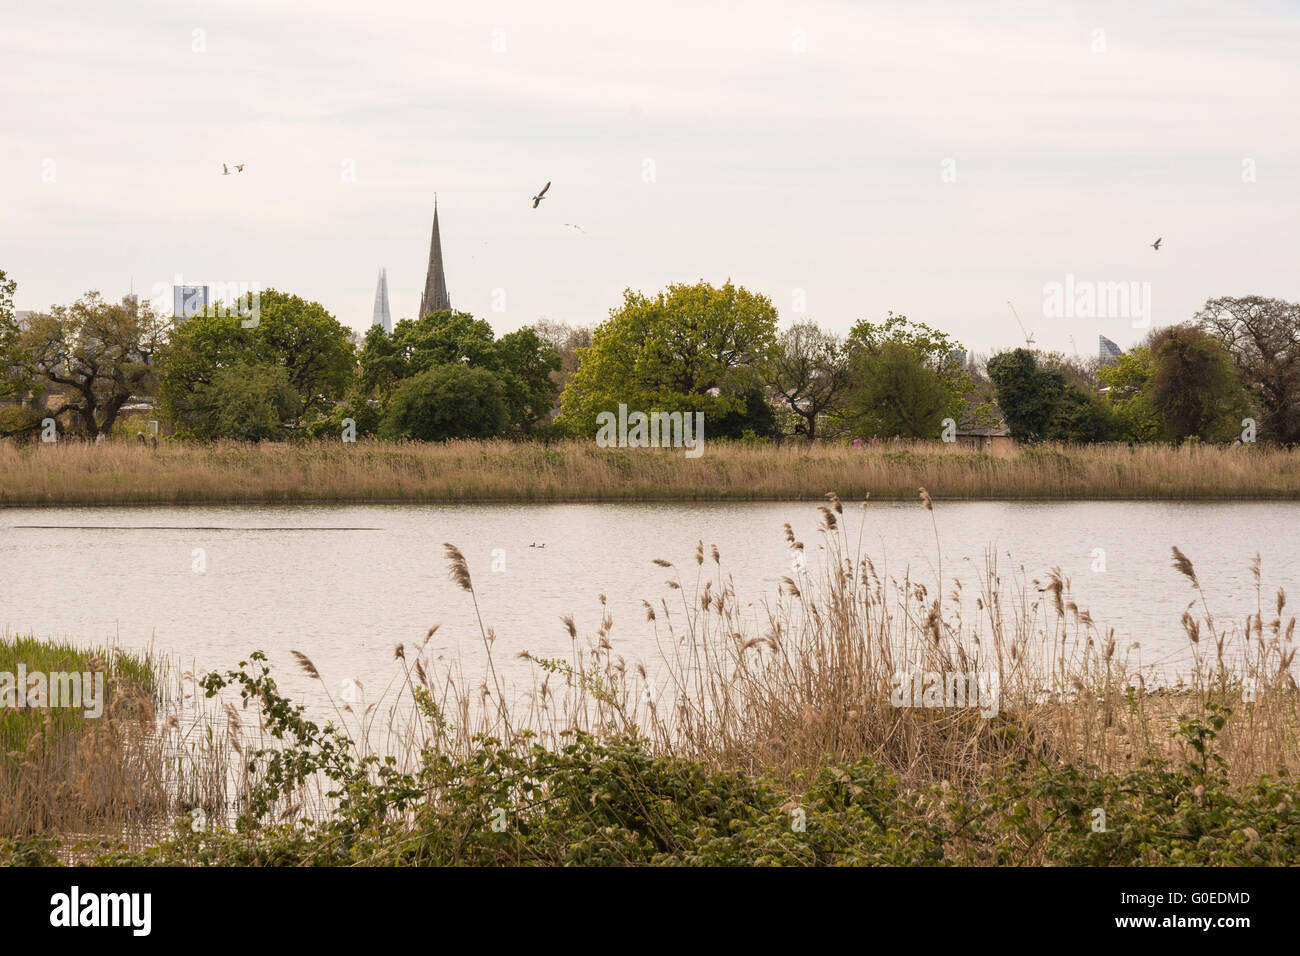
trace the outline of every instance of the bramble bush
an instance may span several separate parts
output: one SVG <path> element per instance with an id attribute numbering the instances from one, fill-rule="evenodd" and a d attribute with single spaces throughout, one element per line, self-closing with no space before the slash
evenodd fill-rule
<path id="1" fill-rule="evenodd" d="M 1156 760 L 1126 774 L 1021 758 L 970 787 L 903 788 L 895 776 L 871 760 L 822 767 L 781 780 L 653 752 L 636 736 L 597 737 L 570 731 L 559 748 L 547 749 L 525 731 L 510 744 L 482 736 L 469 756 L 429 751 L 417 772 L 399 771 L 391 759 L 359 755 L 351 740 L 333 725 L 318 726 L 278 691 L 260 651 L 237 671 L 208 675 L 203 684 L 210 695 L 228 686 L 262 708 L 268 733 L 283 745 L 251 753 L 246 808 L 233 827 L 197 831 L 182 819 L 171 833 L 142 850 L 111 848 L 93 858 L 99 865 L 424 865 L 511 866 L 524 865 L 898 865 L 1287 865 L 1300 855 L 1300 789 L 1287 775 L 1263 776 L 1248 787 L 1233 786 L 1214 742 L 1232 711 L 1210 704 L 1204 716 L 1185 720 L 1177 733 L 1191 757 L 1180 766 Z M 284 823 L 277 809 L 298 798 L 303 784 L 318 773 L 330 781 L 335 810 L 327 819 Z M 0 843 L 0 864 L 46 866 L 60 855 L 50 837 Z"/>

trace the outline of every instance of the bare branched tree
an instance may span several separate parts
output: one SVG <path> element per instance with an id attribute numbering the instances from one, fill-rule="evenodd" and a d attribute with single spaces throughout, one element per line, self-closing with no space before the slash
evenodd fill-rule
<path id="1" fill-rule="evenodd" d="M 816 438 L 819 417 L 835 407 L 850 383 L 849 364 L 845 341 L 810 322 L 797 323 L 780 335 L 778 343 L 764 370 L 764 383 L 774 391 L 798 418 L 797 433 L 811 439 Z"/>
<path id="2" fill-rule="evenodd" d="M 1220 341 L 1230 353 L 1251 393 L 1260 416 L 1258 431 L 1260 437 L 1284 443 L 1300 442 L 1300 304 L 1257 296 L 1239 298 L 1225 297 L 1208 300 L 1204 308 L 1194 317 L 1201 327 Z"/>
<path id="3" fill-rule="evenodd" d="M 156 385 L 152 358 L 163 336 L 164 322 L 146 305 L 127 298 L 120 304 L 109 304 L 92 291 L 70 306 L 55 306 L 47 313 L 31 315 L 21 338 L 21 355 L 33 373 L 63 393 L 64 401 L 58 412 L 71 414 L 76 429 L 89 438 L 109 433 L 122 407 L 134 397 L 151 393 Z"/>

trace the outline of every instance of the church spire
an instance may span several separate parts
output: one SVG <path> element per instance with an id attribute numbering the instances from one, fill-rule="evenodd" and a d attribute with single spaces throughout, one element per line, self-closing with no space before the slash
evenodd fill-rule
<path id="1" fill-rule="evenodd" d="M 436 193 L 435 196 L 435 207 L 428 269 L 424 291 L 422 295 L 418 319 L 429 313 L 451 309 L 444 272 L 439 228 Z"/>

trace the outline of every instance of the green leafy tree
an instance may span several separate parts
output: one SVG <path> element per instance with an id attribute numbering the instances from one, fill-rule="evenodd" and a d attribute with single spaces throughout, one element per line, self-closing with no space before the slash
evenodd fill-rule
<path id="1" fill-rule="evenodd" d="M 16 329 L 14 321 L 13 297 L 17 287 L 15 280 L 10 279 L 4 270 L 0 268 L 0 328 L 8 329 L 11 325 Z"/>
<path id="2" fill-rule="evenodd" d="M 159 378 L 164 406 L 175 419 L 188 405 L 189 397 L 213 382 L 221 369 L 239 366 L 247 368 L 272 365 L 281 367 L 298 397 L 297 411 L 289 424 L 296 426 L 305 420 L 329 413 L 351 382 L 355 367 L 355 348 L 351 340 L 351 330 L 341 324 L 318 303 L 272 289 L 261 293 L 257 325 L 245 328 L 240 314 L 224 306 L 213 307 L 177 325 L 159 355 Z"/>
<path id="3" fill-rule="evenodd" d="M 850 365 L 856 371 L 849 387 L 851 393 L 864 389 L 879 396 L 879 389 L 867 382 L 864 376 L 873 366 L 872 356 L 878 356 L 886 346 L 894 345 L 906 349 L 916 363 L 932 372 L 943 385 L 947 394 L 943 417 L 951 417 L 959 424 L 994 424 L 997 420 L 992 408 L 980 398 L 978 385 L 958 355 L 964 352 L 963 346 L 945 333 L 891 312 L 883 323 L 875 324 L 865 320 L 858 321 L 851 330 L 847 343 Z M 902 370 L 902 353 L 895 352 L 889 361 L 897 373 Z M 917 408 L 908 412 L 908 417 L 918 421 L 924 418 L 925 408 Z M 864 397 L 859 395 L 849 400 L 850 405 L 861 410 L 864 406 Z M 907 378 L 916 389 L 923 377 L 909 374 Z M 919 399 L 928 393 L 928 388 L 913 392 L 913 398 Z M 865 427 L 865 421 L 858 421 L 857 428 Z"/>
<path id="4" fill-rule="evenodd" d="M 351 340 L 351 330 L 342 324 L 319 303 L 271 289 L 261 293 L 261 310 L 257 326 L 251 330 L 260 344 L 261 357 L 283 367 L 300 400 L 300 419 L 327 412 L 350 384 L 355 368 L 355 348 Z"/>
<path id="5" fill-rule="evenodd" d="M 1119 437 L 1127 441 L 1144 442 L 1159 440 L 1165 432 L 1163 419 L 1152 401 L 1150 385 L 1153 369 L 1149 345 L 1141 344 L 1120 355 L 1113 364 L 1103 366 L 1098 369 L 1099 381 L 1108 389 L 1107 398 L 1114 412 Z"/>
<path id="6" fill-rule="evenodd" d="M 0 368 L 4 373 L 0 378 L 0 401 L 21 403 L 0 405 L 0 437 L 33 438 L 41 426 L 42 414 L 36 409 L 23 404 L 30 392 L 38 394 L 42 391 L 22 345 L 22 332 L 16 319 L 13 307 L 13 297 L 17 284 L 0 269 Z"/>
<path id="7" fill-rule="evenodd" d="M 163 335 L 163 321 L 148 307 L 126 298 L 121 304 L 107 303 L 93 290 L 69 306 L 55 306 L 47 313 L 32 315 L 17 340 L 17 355 L 28 374 L 62 393 L 63 404 L 56 415 L 70 415 L 72 428 L 91 438 L 111 432 L 121 408 L 133 398 L 150 395 L 156 386 L 153 358 Z"/>
<path id="8" fill-rule="evenodd" d="M 1021 441 L 1053 441 L 1083 443 L 1114 441 L 1120 436 L 1120 425 L 1109 402 L 1083 378 L 1062 367 L 1057 357 L 1042 357 L 1024 348 L 994 355 L 987 364 L 988 375 L 994 384 L 996 400 L 1012 436 Z"/>
<path id="9" fill-rule="evenodd" d="M 597 414 L 616 411 L 620 403 L 639 411 L 704 412 L 707 418 L 719 418 L 746 405 L 745 393 L 757 383 L 757 370 L 775 345 L 777 312 L 768 299 L 729 282 L 719 288 L 702 281 L 693 285 L 675 284 L 651 297 L 626 289 L 623 305 L 593 332 L 591 347 L 579 352 L 579 366 L 562 395 L 558 422 L 575 434 L 594 434 Z"/>
<path id="10" fill-rule="evenodd" d="M 217 372 L 226 367 L 260 363 L 264 357 L 253 332 L 241 328 L 238 314 L 223 315 L 198 313 L 173 328 L 167 340 L 159 350 L 157 363 L 162 403 L 168 415 L 174 419 L 186 400 L 201 388 L 211 384 Z"/>
<path id="11" fill-rule="evenodd" d="M 1089 443 L 1116 441 L 1121 435 L 1119 423 L 1112 408 L 1102 395 L 1093 389 L 1073 382 L 1067 382 L 1054 410 L 1048 437 L 1056 441 L 1075 443 Z"/>
<path id="12" fill-rule="evenodd" d="M 911 321 L 907 316 L 890 312 L 883 323 L 875 324 L 865 319 L 857 321 L 850 331 L 849 342 L 853 347 L 873 351 L 891 342 L 911 347 L 936 369 L 946 365 L 950 355 L 961 349 L 961 345 L 941 330 L 932 329 L 924 323 Z"/>
<path id="13" fill-rule="evenodd" d="M 1217 338 L 1193 326 L 1185 325 L 1163 329 L 1153 338 L 1150 349 L 1153 369 L 1149 387 L 1152 403 L 1164 420 L 1166 437 L 1180 442 L 1194 436 L 1207 441 L 1229 441 L 1240 432 L 1242 419 L 1249 411 L 1248 397 L 1231 356 Z"/>
<path id="14" fill-rule="evenodd" d="M 741 395 L 739 407 L 707 422 L 707 434 L 712 439 L 770 438 L 777 433 L 777 421 L 773 406 L 767 401 L 763 388 L 755 383 Z"/>
<path id="15" fill-rule="evenodd" d="M 406 438 L 427 441 L 499 437 L 509 425 L 509 409 L 504 387 L 498 377 L 488 370 L 459 363 L 437 365 L 404 381 L 394 390 L 379 428 L 379 437 L 387 439 Z"/>
<path id="16" fill-rule="evenodd" d="M 1065 375 L 1058 369 L 1041 369 L 1033 352 L 1022 348 L 994 355 L 987 363 L 987 372 L 995 387 L 996 400 L 1012 437 L 1019 441 L 1051 440 L 1053 434 L 1054 416 L 1066 390 Z"/>
<path id="17" fill-rule="evenodd" d="M 943 374 L 933 368 L 925 355 L 916 346 L 900 341 L 886 341 L 881 345 L 859 351 L 853 358 L 853 369 L 857 383 L 849 395 L 847 413 L 849 420 L 861 434 L 931 439 L 940 437 L 943 419 L 950 414 L 952 395 L 950 383 Z"/>
<path id="18" fill-rule="evenodd" d="M 174 423 L 178 437 L 202 440 L 230 439 L 244 441 L 274 440 L 284 437 L 286 424 L 297 420 L 301 409 L 301 400 L 284 366 L 240 363 L 219 368 L 213 373 L 211 381 L 201 384 L 193 391 L 181 397 L 174 409 Z"/>
<path id="19" fill-rule="evenodd" d="M 21 348 L 21 331 L 15 317 L 13 306 L 13 297 L 16 290 L 16 282 L 8 277 L 4 271 L 0 269 L 0 366 L 7 372 L 0 380 L 0 399 L 22 399 L 30 389 L 33 380 Z"/>
<path id="20" fill-rule="evenodd" d="M 462 363 L 495 371 L 500 369 L 500 356 L 491 325 L 469 313 L 443 310 L 429 313 L 417 320 L 400 320 L 389 335 L 379 326 L 371 326 L 360 356 L 362 388 L 384 401 L 400 382 L 438 365 Z"/>
<path id="21" fill-rule="evenodd" d="M 357 391 L 335 407 L 327 417 L 319 419 L 307 426 L 307 436 L 314 440 L 338 440 L 343 436 L 345 429 L 345 420 L 350 419 L 357 438 L 372 437 L 377 434 L 381 419 L 381 411 L 376 400 L 366 398 Z"/>
<path id="22" fill-rule="evenodd" d="M 401 320 L 390 336 L 377 326 L 369 330 L 361 356 L 361 387 L 363 395 L 376 395 L 383 404 L 401 383 L 436 366 L 460 364 L 467 367 L 484 369 L 494 374 L 502 385 L 507 404 L 509 428 L 520 434 L 532 434 L 553 407 L 557 388 L 550 375 L 560 368 L 560 358 L 554 346 L 531 329 L 521 329 L 496 340 L 490 324 L 467 313 L 442 310 L 415 320 Z"/>
<path id="23" fill-rule="evenodd" d="M 400 320 L 390 335 L 381 325 L 373 325 L 367 330 L 359 356 L 359 368 L 358 387 L 364 395 L 377 397 L 382 403 L 402 379 L 410 374 L 407 351 L 398 344 L 396 337 L 404 324 L 412 320 Z"/>
<path id="24" fill-rule="evenodd" d="M 561 369 L 561 358 L 555 347 L 530 328 L 524 328 L 504 335 L 497 343 L 498 366 L 495 370 L 503 382 L 511 425 L 526 435 L 534 433 L 551 412 L 559 389 L 551 375 Z"/>

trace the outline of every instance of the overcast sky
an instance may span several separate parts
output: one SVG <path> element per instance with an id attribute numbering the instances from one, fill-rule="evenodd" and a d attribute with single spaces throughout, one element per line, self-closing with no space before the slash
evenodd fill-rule
<path id="1" fill-rule="evenodd" d="M 355 329 L 370 324 L 378 268 L 387 267 L 394 320 L 414 315 L 423 285 L 435 191 L 451 302 L 506 332 L 544 317 L 583 324 L 603 320 L 627 286 L 650 293 L 672 282 L 732 280 L 770 296 L 783 322 L 812 318 L 836 332 L 893 310 L 949 331 L 978 353 L 1023 340 L 1006 303 L 1011 299 L 1040 346 L 1095 355 L 1099 332 L 1126 346 L 1143 334 L 1132 319 L 1045 316 L 1047 283 L 1150 282 L 1155 326 L 1186 320 L 1211 296 L 1258 294 L 1300 300 L 1300 18 L 1296 4 L 1142 3 L 649 3 L 212 0 L 3 1 L 0 22 L 0 267 L 18 282 L 17 308 L 42 309 L 95 288 L 111 299 L 174 281 L 259 283 L 317 300 Z M 537 211 L 528 199 L 549 179 L 555 183 Z M 221 162 L 248 164 L 243 174 L 222 177 Z"/>

